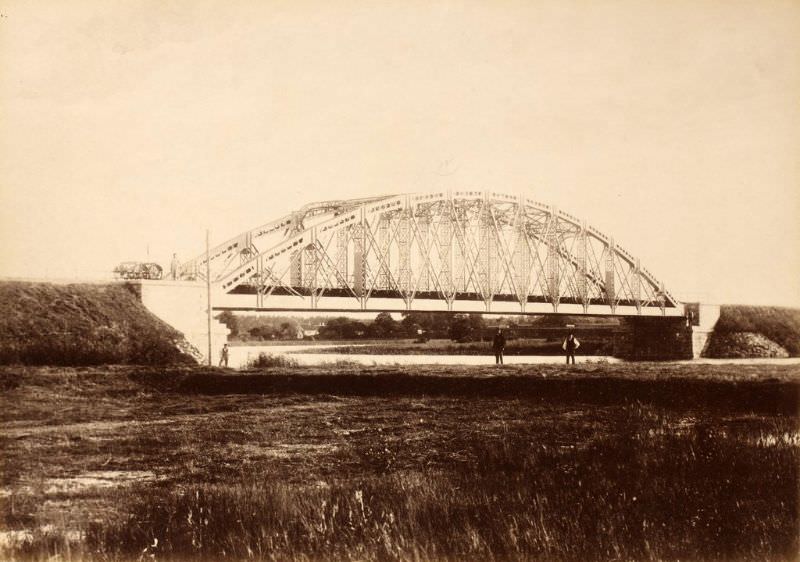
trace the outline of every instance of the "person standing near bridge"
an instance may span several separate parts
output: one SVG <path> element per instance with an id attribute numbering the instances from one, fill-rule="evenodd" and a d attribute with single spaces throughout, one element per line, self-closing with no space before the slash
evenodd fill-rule
<path id="1" fill-rule="evenodd" d="M 225 343 L 221 351 L 220 356 L 219 366 L 223 366 L 227 368 L 228 366 L 229 354 L 229 350 L 228 345 L 229 344 Z"/>
<path id="2" fill-rule="evenodd" d="M 170 271 L 171 279 L 176 280 L 178 277 L 179 261 L 176 253 L 173 253 L 172 259 L 170 265 Z"/>
<path id="3" fill-rule="evenodd" d="M 498 328 L 496 333 L 493 338 L 493 348 L 496 359 L 496 365 L 503 365 L 503 356 L 504 348 L 506 343 L 506 339 L 503 334 L 502 329 Z"/>
<path id="4" fill-rule="evenodd" d="M 571 330 L 568 335 L 563 342 L 562 347 L 566 354 L 566 363 L 569 364 L 570 362 L 570 357 L 572 360 L 572 364 L 575 365 L 575 350 L 580 346 L 580 342 L 575 337 Z"/>

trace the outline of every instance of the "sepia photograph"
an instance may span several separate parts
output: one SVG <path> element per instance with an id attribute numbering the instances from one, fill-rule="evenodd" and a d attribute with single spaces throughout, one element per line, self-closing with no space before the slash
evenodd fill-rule
<path id="1" fill-rule="evenodd" d="M 417 562 L 595 561 L 788 562 L 800 560 L 800 3 L 796 0 L 451 0 L 366 2 L 354 0 L 0 0 L 0 562 L 412 561 Z"/>

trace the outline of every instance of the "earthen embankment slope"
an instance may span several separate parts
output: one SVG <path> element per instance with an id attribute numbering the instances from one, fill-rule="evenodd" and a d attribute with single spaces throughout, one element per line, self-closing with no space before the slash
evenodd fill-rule
<path id="1" fill-rule="evenodd" d="M 42 282 L 1 281 L 0 289 L 0 364 L 75 365 L 93 365 L 107 363 L 146 364 L 152 365 L 195 362 L 182 334 L 158 319 L 144 307 L 130 287 L 123 283 L 91 284 L 54 284 Z"/>
<path id="2" fill-rule="evenodd" d="M 711 336 L 704 355 L 708 357 L 726 358 L 737 357 L 800 357 L 800 309 L 784 307 L 734 305 L 723 305 L 720 310 L 720 317 Z"/>

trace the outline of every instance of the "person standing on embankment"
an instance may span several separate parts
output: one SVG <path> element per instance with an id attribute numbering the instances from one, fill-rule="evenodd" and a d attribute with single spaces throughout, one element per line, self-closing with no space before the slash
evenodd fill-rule
<path id="1" fill-rule="evenodd" d="M 580 342 L 575 337 L 571 330 L 568 335 L 564 341 L 562 345 L 562 349 L 564 349 L 566 354 L 566 363 L 569 364 L 570 362 L 570 357 L 572 360 L 572 364 L 575 365 L 575 353 L 576 349 L 580 346 Z"/>
<path id="2" fill-rule="evenodd" d="M 496 333 L 493 338 L 493 349 L 495 354 L 496 360 L 496 365 L 503 365 L 503 353 L 506 342 L 506 339 L 502 332 L 502 331 L 499 327 Z"/>
<path id="3" fill-rule="evenodd" d="M 177 253 L 173 253 L 172 259 L 170 263 L 170 276 L 172 280 L 177 280 L 178 276 L 178 272 L 180 263 L 177 257 Z"/>
<path id="4" fill-rule="evenodd" d="M 220 356 L 219 366 L 223 366 L 227 368 L 228 367 L 229 353 L 229 348 L 227 343 L 225 343 L 221 351 Z"/>

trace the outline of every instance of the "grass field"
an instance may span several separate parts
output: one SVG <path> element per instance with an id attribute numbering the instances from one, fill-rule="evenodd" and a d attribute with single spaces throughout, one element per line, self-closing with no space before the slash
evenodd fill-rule
<path id="1" fill-rule="evenodd" d="M 1 368 L 0 440 L 2 455 L 0 559 L 18 560 L 162 560 L 794 560 L 798 556 L 800 439 L 798 414 L 800 367 L 711 365 L 637 364 L 487 368 L 455 367 L 296 368 L 246 372 L 185 367 Z"/>

